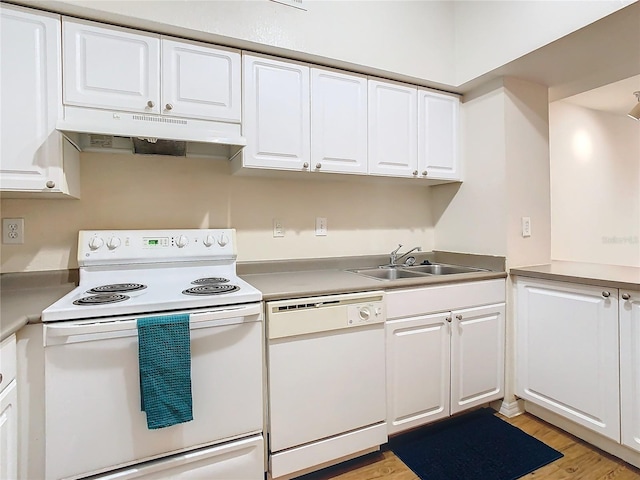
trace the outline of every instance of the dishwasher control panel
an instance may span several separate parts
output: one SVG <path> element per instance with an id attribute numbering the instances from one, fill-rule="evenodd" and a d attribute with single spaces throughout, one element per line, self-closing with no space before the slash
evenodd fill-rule
<path id="1" fill-rule="evenodd" d="M 347 322 L 349 326 L 355 326 L 360 324 L 375 323 L 382 321 L 384 321 L 384 307 L 382 302 L 371 302 L 373 303 L 349 305 L 347 309 Z"/>

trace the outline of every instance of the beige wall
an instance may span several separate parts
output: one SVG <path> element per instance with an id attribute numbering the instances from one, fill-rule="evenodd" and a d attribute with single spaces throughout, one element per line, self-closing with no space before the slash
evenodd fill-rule
<path id="1" fill-rule="evenodd" d="M 76 268 L 77 232 L 82 229 L 210 228 L 228 227 L 237 228 L 239 261 L 272 259 L 308 258 L 389 253 L 399 243 L 422 246 L 427 252 L 433 249 L 433 223 L 430 216 L 430 190 L 425 187 L 406 188 L 401 185 L 375 184 L 352 180 L 336 181 L 301 181 L 231 176 L 228 161 L 216 160 L 98 154 L 81 154 L 81 200 L 3 199 L 0 203 L 2 217 L 23 217 L 25 221 L 25 245 L 1 245 L 2 273 Z M 328 218 L 328 237 L 316 237 L 314 233 L 316 215 Z M 285 238 L 273 238 L 272 218 L 282 219 L 286 231 Z"/>
<path id="2" fill-rule="evenodd" d="M 552 259 L 640 267 L 640 124 L 624 116 L 595 111 L 560 101 L 550 104 L 551 139 L 550 143 L 551 167 L 552 238 Z"/>

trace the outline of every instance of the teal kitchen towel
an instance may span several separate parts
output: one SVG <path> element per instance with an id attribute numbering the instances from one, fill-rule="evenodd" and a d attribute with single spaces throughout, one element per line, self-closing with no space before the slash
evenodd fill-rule
<path id="1" fill-rule="evenodd" d="M 149 429 L 163 428 L 193 420 L 191 381 L 191 364 L 189 314 L 141 318 L 137 320 L 139 351 L 139 363 L 141 406 L 147 417 L 147 425 Z"/>

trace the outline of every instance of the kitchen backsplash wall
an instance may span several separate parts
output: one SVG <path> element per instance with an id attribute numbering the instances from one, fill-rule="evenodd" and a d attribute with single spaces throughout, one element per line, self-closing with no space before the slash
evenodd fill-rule
<path id="1" fill-rule="evenodd" d="M 76 256 L 77 232 L 82 229 L 206 228 L 230 227 L 237 229 L 239 260 L 243 261 L 376 254 L 390 253 L 400 242 L 410 247 L 420 245 L 425 250 L 433 250 L 433 224 L 430 213 L 430 188 L 350 180 L 300 180 L 231 176 L 228 162 L 222 160 L 81 153 L 81 200 L 3 199 L 0 204 L 2 217 L 21 217 L 25 219 L 25 245 L 3 245 L 0 253 L 2 273 L 77 268 Z M 327 217 L 328 233 L 327 237 L 315 236 L 315 217 Z M 285 230 L 284 238 L 273 238 L 273 218 L 281 220 Z"/>
<path id="2" fill-rule="evenodd" d="M 588 109 L 561 101 L 550 104 L 550 142 L 552 226 L 552 259 L 605 264 L 625 265 L 640 267 L 640 124 L 624 116 L 606 113 Z"/>

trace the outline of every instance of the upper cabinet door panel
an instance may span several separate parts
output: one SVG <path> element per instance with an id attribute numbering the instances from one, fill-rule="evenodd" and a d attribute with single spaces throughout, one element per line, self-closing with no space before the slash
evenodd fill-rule
<path id="1" fill-rule="evenodd" d="M 0 190 L 5 191 L 47 191 L 46 183 L 50 181 L 60 185 L 62 163 L 60 137 L 55 128 L 61 109 L 60 26 L 59 16 L 43 12 L 33 13 L 28 10 L 2 4 L 0 8 L 1 16 L 0 66 L 1 84 L 1 123 L 0 150 L 1 160 Z"/>
<path id="2" fill-rule="evenodd" d="M 214 48 L 204 44 L 162 38 L 162 113 L 179 116 L 225 121 L 241 122 L 241 59 L 239 51 L 230 49 Z"/>
<path id="3" fill-rule="evenodd" d="M 369 173 L 394 176 L 417 176 L 417 88 L 407 85 L 370 79 L 368 83 L 369 87 Z"/>
<path id="4" fill-rule="evenodd" d="M 244 80 L 243 84 L 244 92 L 244 127 L 243 132 L 247 139 L 247 146 L 244 150 L 244 165 L 248 166 L 301 171 L 305 169 L 304 164 L 309 162 L 310 154 L 309 67 L 302 64 L 249 55 L 244 55 Z"/>
<path id="5" fill-rule="evenodd" d="M 100 26 L 94 23 L 63 19 L 64 71 L 64 104 L 150 113 L 160 113 L 160 41 L 159 36 L 110 26 Z"/>
<path id="6" fill-rule="evenodd" d="M 313 68 L 311 74 L 311 142 L 312 168 L 316 171 L 339 173 L 367 173 L 367 77 L 354 74 L 347 74 L 333 70 Z"/>
<path id="7" fill-rule="evenodd" d="M 425 90 L 418 90 L 418 154 L 420 175 L 427 178 L 453 180 L 460 180 L 458 156 L 458 121 L 459 99 L 453 96 L 440 94 Z"/>

